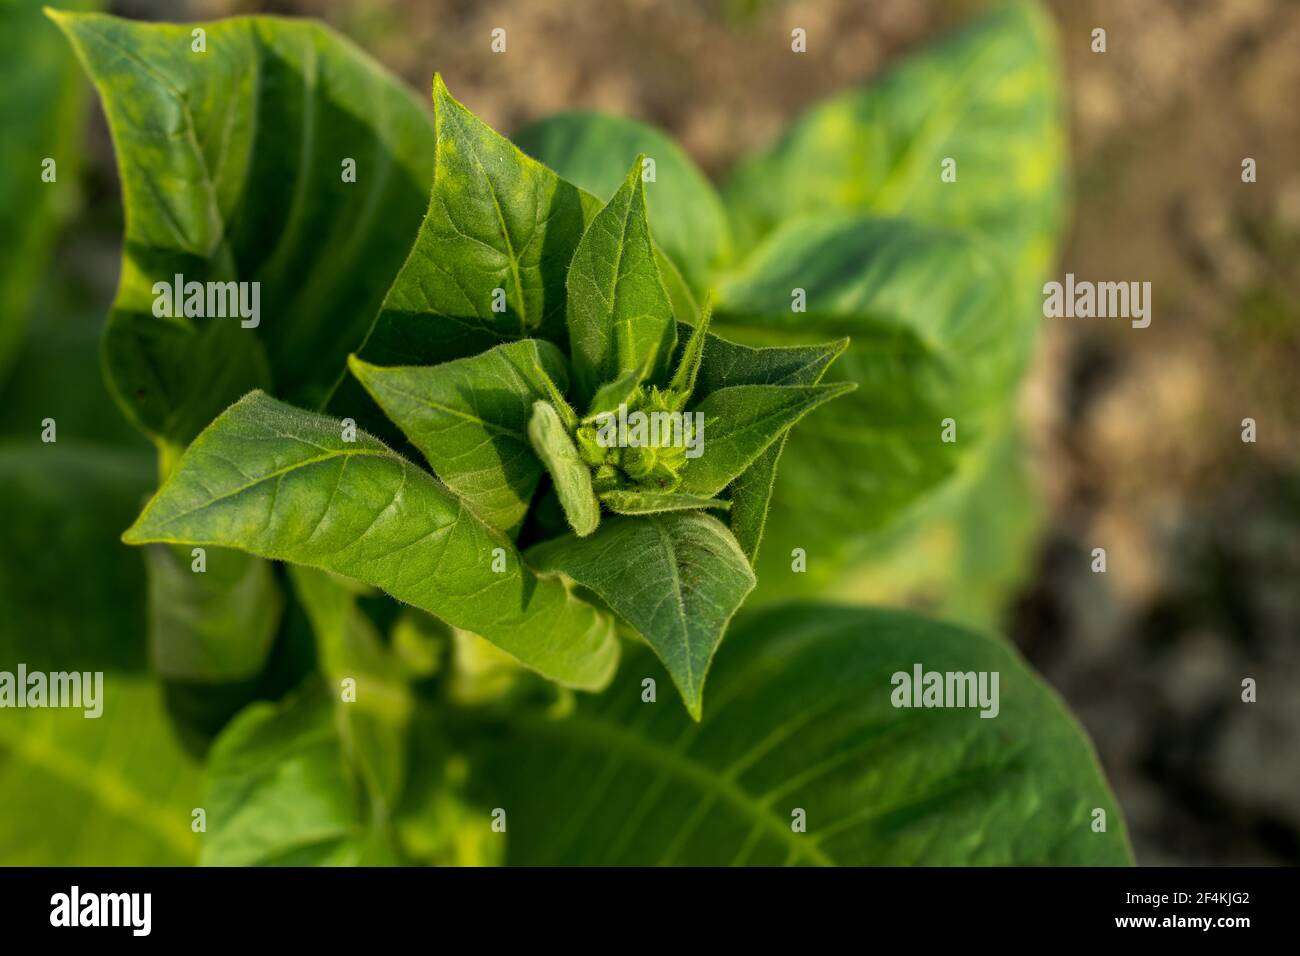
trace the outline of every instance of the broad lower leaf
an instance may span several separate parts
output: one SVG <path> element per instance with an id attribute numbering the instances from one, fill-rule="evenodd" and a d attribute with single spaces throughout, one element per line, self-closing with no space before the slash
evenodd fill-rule
<path id="1" fill-rule="evenodd" d="M 165 483 L 123 538 L 130 544 L 163 542 L 234 547 L 261 556 L 332 571 L 373 585 L 456 626 L 482 635 L 551 679 L 581 688 L 603 687 L 616 663 L 618 649 L 607 617 L 574 596 L 559 580 L 538 577 L 521 564 L 509 538 L 488 526 L 439 482 L 362 431 L 349 442 L 339 421 L 301 411 L 254 392 L 223 413 L 186 451 Z M 493 571 L 494 559 L 504 556 L 505 571 Z"/>
<path id="2" fill-rule="evenodd" d="M 571 112 L 552 115 L 521 130 L 513 138 L 518 146 L 581 188 L 601 198 L 612 197 L 620 185 L 619 173 L 641 154 L 654 163 L 646 169 L 647 204 L 656 241 L 679 267 L 694 289 L 702 290 L 731 255 L 731 238 L 725 211 L 714 188 L 682 149 L 661 131 L 632 119 L 589 112 Z"/>
<path id="3" fill-rule="evenodd" d="M 388 833 L 365 816 L 364 797 L 349 777 L 350 769 L 334 721 L 333 706 L 321 687 L 313 683 L 282 703 L 257 703 L 248 707 L 228 726 L 211 749 L 206 797 L 207 825 L 199 862 L 213 866 L 287 865 L 294 866 L 396 862 Z"/>
<path id="4" fill-rule="evenodd" d="M 869 85 L 818 104 L 792 126 L 772 149 L 742 164 L 726 187 L 726 200 L 742 244 L 748 249 L 780 223 L 799 216 L 852 211 L 909 218 L 950 228 L 972 227 L 992 239 L 1012 263 L 1020 292 L 1035 292 L 1042 272 L 1051 265 L 1064 218 L 1066 190 L 1066 144 L 1058 52 L 1051 18 L 1037 2 L 1015 2 L 998 9 L 965 31 L 910 58 Z M 945 162 L 951 160 L 952 181 L 945 181 Z"/>
<path id="5" fill-rule="evenodd" d="M 742 384 L 793 385 L 816 385 L 829 366 L 848 346 L 848 338 L 823 345 L 786 347 L 752 348 L 710 334 L 706 347 L 694 396 L 699 400 L 720 389 Z M 789 434 L 788 429 L 728 486 L 727 493 L 732 505 L 728 524 L 752 564 L 756 559 L 763 535 L 778 465 Z"/>
<path id="6" fill-rule="evenodd" d="M 713 656 L 730 620 L 756 582 L 746 558 L 723 523 L 696 510 L 637 517 L 608 517 L 594 536 L 586 539 L 562 538 L 543 543 L 527 552 L 528 561 L 540 569 L 560 572 L 593 591 L 646 639 L 666 666 L 691 715 L 698 720 L 701 714 L 703 686 Z"/>
<path id="7" fill-rule="evenodd" d="M 528 427 L 528 435 L 533 449 L 548 471 L 570 527 L 580 537 L 592 534 L 600 520 L 599 506 L 592 484 L 591 472 L 570 437 L 561 416 L 548 401 L 536 401 Z"/>
<path id="8" fill-rule="evenodd" d="M 567 324 L 575 384 L 580 404 L 585 406 L 600 386 L 649 365 L 652 377 L 667 367 L 675 345 L 676 325 L 673 308 L 659 274 L 646 216 L 645 187 L 638 161 L 608 203 L 593 218 L 575 252 L 567 279 Z"/>
<path id="9" fill-rule="evenodd" d="M 198 854 L 198 835 L 193 831 L 194 809 L 202 807 L 200 770 L 193 757 L 181 749 L 170 727 L 158 687 L 143 674 L 105 672 L 99 693 L 102 715 L 87 719 L 82 709 L 5 709 L 0 720 L 0 857 L 7 866 L 173 866 L 193 864 Z M 70 654 L 49 666 L 53 669 L 86 673 L 95 665 L 80 655 Z M 7 657 L 0 659 L 0 670 L 14 672 L 16 662 Z"/>
<path id="10" fill-rule="evenodd" d="M 616 683 L 603 695 L 580 699 L 569 716 L 548 716 L 539 710 L 478 716 L 484 733 L 461 727 L 482 800 L 509 813 L 508 863 L 519 865 L 1124 865 L 1132 862 L 1122 818 L 1085 735 L 1053 694 L 1003 641 L 899 612 L 801 604 L 743 616 L 732 627 L 710 675 L 710 707 L 702 723 L 694 724 L 666 701 L 646 702 L 645 681 L 664 677 L 649 653 L 629 653 Z M 998 674 L 997 717 L 980 717 L 992 707 L 896 707 L 899 676 L 910 677 L 918 665 L 928 672 L 968 674 L 991 690 L 991 675 Z M 1095 807 L 1107 814 L 1106 832 L 1092 831 Z"/>
<path id="11" fill-rule="evenodd" d="M 998 258 L 976 238 L 901 221 L 826 217 L 785 226 L 758 250 L 741 273 L 720 287 L 717 320 L 729 334 L 752 337 L 756 341 L 796 344 L 849 335 L 852 343 L 827 374 L 827 380 L 849 380 L 859 386 L 852 396 L 808 417 L 789 435 L 766 532 L 774 541 L 771 564 L 760 568 L 760 577 L 787 572 L 791 548 L 800 547 L 822 559 L 861 552 L 863 536 L 887 526 L 952 477 L 987 442 L 1001 416 L 1005 397 L 1024 361 L 1029 340 L 1019 322 L 1004 270 Z M 791 288 L 806 291 L 806 312 L 791 312 Z"/>
<path id="12" fill-rule="evenodd" d="M 526 340 L 502 345 L 482 354 L 433 366 L 380 367 L 352 358 L 350 368 L 387 416 L 422 453 L 437 475 L 491 526 L 515 535 L 524 517 L 544 468 L 529 444 L 527 432 L 534 402 L 548 397 L 547 376 L 562 389 L 568 387 L 564 356 L 548 341 Z"/>
<path id="13" fill-rule="evenodd" d="M 125 203 L 126 232 L 120 284 L 106 327 L 104 353 L 107 378 L 119 403 L 136 424 L 162 444 L 178 449 L 247 389 L 273 384 L 278 394 L 306 404 L 319 403 L 342 371 L 344 359 L 362 340 L 383 294 L 407 253 L 426 201 L 434 156 L 434 133 L 422 106 L 402 85 L 344 39 L 318 23 L 271 18 L 235 18 L 205 24 L 206 53 L 192 52 L 192 26 L 138 23 L 104 16 L 53 13 L 99 89 L 117 150 Z M 215 319 L 208 311 L 234 312 L 233 303 L 206 294 L 203 319 L 160 313 L 177 274 L 186 282 L 243 283 L 214 290 L 241 293 L 248 313 Z"/>
<path id="14" fill-rule="evenodd" d="M 437 137 L 432 192 L 410 254 L 388 293 L 359 357 L 378 365 L 429 365 L 474 354 L 506 341 L 534 337 L 565 343 L 565 279 L 571 258 L 599 202 L 521 152 L 451 97 L 440 76 L 435 75 L 433 93 Z"/>
<path id="15" fill-rule="evenodd" d="M 692 410 L 702 416 L 705 423 L 701 456 L 689 461 L 682 475 L 681 492 L 710 496 L 718 493 L 748 469 L 760 455 L 806 414 L 821 404 L 853 390 L 851 382 L 832 385 L 794 386 L 741 385 L 724 388 L 710 394 Z"/>
<path id="16" fill-rule="evenodd" d="M 617 514 L 630 515 L 653 514 L 662 512 L 713 508 L 723 510 L 729 509 L 732 503 L 728 500 L 673 492 L 664 492 L 625 490 L 614 490 L 600 494 L 600 501 Z"/>
<path id="17" fill-rule="evenodd" d="M 33 292 L 39 282 L 59 223 L 78 205 L 80 191 L 77 174 L 80 150 L 75 148 L 80 132 L 85 93 L 76 61 L 56 29 L 42 13 L 40 0 L 9 0 L 0 7 L 0 60 L 6 64 L 5 82 L 0 88 L 0 121 L 5 129 L 0 145 L 0 236 L 0 382 L 4 381 L 22 341 Z M 95 4 L 81 0 L 74 5 L 84 9 Z"/>

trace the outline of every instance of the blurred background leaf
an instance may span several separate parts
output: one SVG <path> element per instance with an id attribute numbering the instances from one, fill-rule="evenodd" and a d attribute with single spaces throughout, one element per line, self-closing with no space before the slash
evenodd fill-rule
<path id="1" fill-rule="evenodd" d="M 39 286 L 58 225 L 75 211 L 80 199 L 79 171 L 83 152 L 77 148 L 87 92 L 79 70 L 58 32 L 43 15 L 41 0 L 8 0 L 0 6 L 0 61 L 7 63 L 5 84 L 0 85 L 0 114 L 5 134 L 0 143 L 0 287 L 0 383 L 4 380 L 23 339 L 32 295 Z M 92 0 L 73 0 L 68 8 L 86 10 L 98 5 Z M 56 177 L 51 182 L 42 178 L 47 171 Z M 55 161 L 52 169 L 45 166 L 46 159 Z"/>
<path id="2" fill-rule="evenodd" d="M 577 111 L 554 114 L 517 132 L 512 138 L 520 149 L 557 171 L 561 176 L 607 203 L 622 183 L 622 173 L 642 154 L 654 162 L 654 180 L 645 182 L 646 202 L 653 239 L 674 262 L 696 292 L 702 292 L 731 256 L 731 238 L 727 216 L 717 192 L 678 143 L 650 125 L 624 117 Z"/>

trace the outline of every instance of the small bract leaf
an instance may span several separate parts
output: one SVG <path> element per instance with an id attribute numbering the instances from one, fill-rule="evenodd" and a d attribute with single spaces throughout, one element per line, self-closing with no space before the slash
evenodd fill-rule
<path id="1" fill-rule="evenodd" d="M 534 450 L 549 472 L 566 517 L 576 535 L 583 537 L 595 531 L 600 519 L 599 505 L 593 489 L 590 469 L 579 453 L 556 410 L 547 401 L 536 401 L 528 428 L 528 434 Z"/>

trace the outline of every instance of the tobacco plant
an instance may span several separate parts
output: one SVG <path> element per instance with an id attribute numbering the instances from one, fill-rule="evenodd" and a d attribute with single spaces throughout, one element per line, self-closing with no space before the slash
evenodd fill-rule
<path id="1" fill-rule="evenodd" d="M 120 282 L 102 333 L 102 376 L 119 409 L 156 449 L 158 484 L 121 538 L 145 554 L 150 680 L 129 669 L 109 685 L 105 716 L 135 728 L 118 764 L 134 783 L 143 757 L 177 767 L 176 784 L 105 812 L 146 812 L 130 850 L 84 851 L 75 862 L 188 860 L 212 863 L 1115 863 L 1129 858 L 1122 824 L 1082 732 L 1003 641 L 903 612 L 776 600 L 848 575 L 942 488 L 960 498 L 1006 437 L 1006 413 L 1029 342 L 1023 294 L 1050 261 L 1064 193 L 1049 23 L 1033 4 L 1012 6 L 878 82 L 815 107 L 768 150 L 743 162 L 719 195 L 674 142 L 633 120 L 576 112 L 544 120 L 507 139 L 474 116 L 434 74 L 431 109 L 341 36 L 313 22 L 256 16 L 181 27 L 51 11 L 99 92 L 117 153 L 126 221 Z M 892 679 L 918 669 L 1000 674 L 997 716 L 891 701 Z M 251 323 L 204 313 L 213 296 L 244 283 L 258 287 L 261 315 Z M 132 508 L 139 482 L 89 468 L 107 516 Z M 48 730 L 33 716 L 30 730 L 0 734 L 11 770 Z M 95 748 L 94 728 L 74 727 L 64 746 Z M 957 157 L 957 182 L 940 179 L 940 158 Z M 628 439 L 647 423 L 674 440 Z M 761 605 L 733 620 L 757 584 Z M 961 440 L 940 439 L 949 418 Z"/>

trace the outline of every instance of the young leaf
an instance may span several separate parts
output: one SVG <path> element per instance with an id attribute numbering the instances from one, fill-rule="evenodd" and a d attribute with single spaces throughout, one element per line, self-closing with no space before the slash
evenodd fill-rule
<path id="1" fill-rule="evenodd" d="M 711 320 L 712 306 L 711 301 L 706 303 L 701 313 L 700 320 L 692 329 L 669 386 L 670 390 L 680 395 L 691 395 L 694 391 L 697 377 L 706 345 L 708 328 Z"/>
<path id="2" fill-rule="evenodd" d="M 813 385 L 819 383 L 826 370 L 849 346 L 850 340 L 846 338 L 814 345 L 753 347 L 709 333 L 692 397 L 698 402 L 714 392 L 736 385 Z"/>
<path id="3" fill-rule="evenodd" d="M 467 746 L 474 779 L 488 800 L 510 799 L 509 865 L 1124 865 L 1133 863 L 1119 809 L 1104 780 L 1089 741 L 1053 691 L 1032 674 L 1008 643 L 900 612 L 821 605 L 796 605 L 743 616 L 735 622 L 710 674 L 710 709 L 696 726 L 677 710 L 645 701 L 646 680 L 665 677 L 644 651 L 631 650 L 615 684 L 606 694 L 581 698 L 570 715 L 549 717 L 537 710 L 475 714 L 455 733 Z M 979 707 L 917 708 L 892 706 L 898 673 L 911 677 L 918 663 L 926 671 L 998 678 L 998 716 L 981 719 Z M 1104 808 L 1110 826 L 1103 834 L 1092 830 L 1092 808 Z"/>
<path id="4" fill-rule="evenodd" d="M 727 500 L 679 493 L 629 490 L 612 490 L 599 495 L 600 501 L 616 514 L 627 515 L 640 515 L 676 511 L 714 508 L 722 510 L 729 510 L 732 503 Z"/>
<path id="5" fill-rule="evenodd" d="M 559 414 L 547 401 L 536 401 L 527 430 L 532 446 L 550 474 L 566 517 L 575 534 L 582 538 L 595 531 L 600 519 L 599 505 L 592 487 L 590 468 L 583 460 L 569 435 Z"/>
<path id="6" fill-rule="evenodd" d="M 301 403 L 318 403 L 340 374 L 346 356 L 361 341 L 383 294 L 410 248 L 432 176 L 435 136 L 422 107 L 402 85 L 344 39 L 318 23 L 274 18 L 235 18 L 205 24 L 207 53 L 191 53 L 193 25 L 147 24 L 97 15 L 50 12 L 74 46 L 101 95 L 120 164 L 126 225 L 121 279 L 105 332 L 104 357 L 110 388 L 128 416 L 153 438 L 177 450 L 244 391 L 273 382 L 278 393 Z M 242 282 L 251 309 L 254 282 L 260 302 L 256 327 L 242 327 L 243 317 L 157 317 L 155 283 L 172 284 L 177 274 L 187 282 Z M 355 182 L 345 176 L 344 159 L 355 160 Z"/>
<path id="7" fill-rule="evenodd" d="M 567 281 L 567 321 L 575 385 L 581 404 L 587 404 L 600 385 L 642 368 L 649 361 L 653 369 L 667 367 L 675 342 L 676 327 L 672 306 L 658 270 L 646 218 L 644 185 L 638 160 L 612 198 L 593 219 L 574 254 Z"/>
<path id="8" fill-rule="evenodd" d="M 378 367 L 353 357 L 348 365 L 388 417 L 423 454 L 440 479 L 467 501 L 488 524 L 514 536 L 523 520 L 543 470 L 526 434 L 534 402 L 550 396 L 545 378 L 568 384 L 563 354 L 547 341 L 526 340 L 502 345 L 478 355 L 430 367 Z"/>
<path id="9" fill-rule="evenodd" d="M 957 474 L 982 449 L 1001 417 L 1006 395 L 1026 355 L 1029 339 L 1017 316 L 1005 270 L 987 243 L 963 234 L 896 220 L 825 217 L 784 226 L 749 259 L 745 268 L 720 286 L 716 320 L 730 334 L 752 336 L 755 341 L 797 343 L 849 334 L 852 343 L 826 377 L 857 382 L 858 391 L 833 408 L 810 416 L 790 433 L 766 534 L 779 536 L 770 570 L 794 548 L 817 539 L 829 555 L 850 558 L 867 547 L 866 536 L 886 527 Z M 790 289 L 799 286 L 807 292 L 807 313 L 790 312 Z M 944 441 L 945 418 L 954 421 L 956 441 Z"/>
<path id="10" fill-rule="evenodd" d="M 514 147 L 452 97 L 439 74 L 434 77 L 433 96 L 437 137 L 432 189 L 428 209 L 407 260 L 390 288 L 359 357 L 378 365 L 429 365 L 471 355 L 511 339 L 534 337 L 565 343 L 565 277 L 574 251 L 599 203 Z"/>
<path id="11" fill-rule="evenodd" d="M 606 518 L 598 532 L 588 539 L 557 538 L 528 550 L 527 560 L 538 569 L 561 572 L 597 594 L 648 641 L 669 671 L 693 719 L 701 716 L 703 686 L 710 664 L 730 620 L 756 582 L 751 568 L 729 531 L 717 520 L 696 510 L 633 518 L 623 517 Z"/>
<path id="12" fill-rule="evenodd" d="M 521 563 L 508 537 L 486 525 L 443 485 L 363 432 L 348 442 L 338 421 L 294 408 L 254 392 L 223 413 L 186 451 L 165 483 L 123 538 L 129 543 L 166 542 L 233 547 L 258 555 L 327 570 L 368 583 L 457 627 L 480 634 L 552 680 L 584 689 L 604 686 L 616 664 L 618 648 L 609 620 L 554 579 L 539 579 Z M 500 559 L 505 570 L 493 570 Z"/>
<path id="13" fill-rule="evenodd" d="M 1067 156 L 1058 49 L 1052 19 L 1039 2 L 1017 2 L 1004 5 L 966 30 L 906 60 L 867 87 L 841 94 L 813 107 L 787 131 L 772 149 L 740 165 L 723 193 L 739 240 L 747 250 L 778 225 L 797 217 L 845 211 L 904 217 L 949 228 L 973 228 L 991 238 L 1015 266 L 1020 291 L 1034 293 L 1054 256 L 1065 213 Z M 941 179 L 945 159 L 955 160 L 955 181 Z"/>
<path id="14" fill-rule="evenodd" d="M 853 390 L 851 382 L 831 385 L 795 386 L 747 385 L 732 386 L 712 393 L 696 406 L 692 413 L 702 415 L 705 425 L 702 444 L 703 452 L 698 458 L 689 460 L 682 474 L 681 492 L 706 496 L 715 495 L 748 469 L 759 456 L 799 419 L 821 404 Z"/>
<path id="15" fill-rule="evenodd" d="M 514 134 L 515 144 L 575 184 L 602 199 L 613 195 L 621 184 L 618 173 L 641 154 L 654 162 L 654 179 L 647 184 L 647 206 L 656 241 L 686 275 L 692 288 L 703 289 L 730 257 L 731 239 L 726 215 L 715 189 L 679 145 L 658 130 L 632 119 L 589 112 L 566 112 L 547 117 Z"/>
<path id="16" fill-rule="evenodd" d="M 751 348 L 710 334 L 693 397 L 698 401 L 720 389 L 740 384 L 813 385 L 819 383 L 826 369 L 849 346 L 848 338 L 823 345 L 789 347 Z M 753 565 L 762 539 L 778 465 L 789 434 L 788 429 L 729 485 L 727 491 L 732 504 L 728 525 Z"/>
<path id="17" fill-rule="evenodd" d="M 620 405 L 629 403 L 648 375 L 654 356 L 648 354 L 642 365 L 625 373 L 617 379 L 601 386 L 593 397 L 583 421 L 589 424 L 600 415 L 617 411 Z"/>

